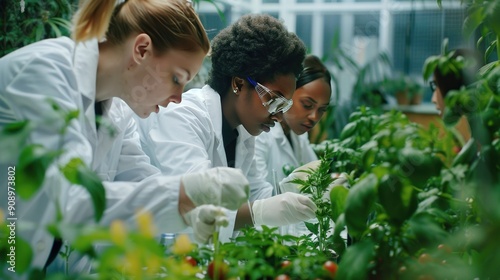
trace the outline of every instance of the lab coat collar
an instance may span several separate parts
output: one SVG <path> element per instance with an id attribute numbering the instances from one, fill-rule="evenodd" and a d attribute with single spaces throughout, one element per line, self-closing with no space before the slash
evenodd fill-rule
<path id="1" fill-rule="evenodd" d="M 96 80 L 98 60 L 99 56 L 98 43 L 96 39 L 75 44 L 73 62 L 73 67 L 76 77 L 78 77 L 78 86 L 79 92 L 82 97 L 83 113 L 85 116 L 85 129 L 87 136 L 91 141 L 91 143 L 97 143 L 97 132 L 95 122 L 95 112 L 94 105 L 96 97 Z"/>
<path id="2" fill-rule="evenodd" d="M 205 104 L 207 107 L 210 117 L 213 121 L 214 128 L 216 133 L 217 139 L 222 139 L 222 108 L 220 96 L 217 92 L 208 85 L 204 85 L 201 90 L 201 94 L 203 94 Z"/>
<path id="3" fill-rule="evenodd" d="M 96 79 L 99 54 L 98 43 L 95 39 L 76 44 L 74 54 L 74 69 L 78 79 L 80 93 L 83 97 L 84 104 L 84 108 L 88 109 L 89 107 L 93 108 L 96 97 Z"/>
<path id="4" fill-rule="evenodd" d="M 287 147 L 282 151 L 284 152 L 291 158 L 295 158 L 292 146 L 288 140 L 280 123 L 276 123 L 276 124 L 269 132 L 275 140 L 279 148 L 280 147 Z M 293 132 L 291 132 L 291 138 L 293 146 L 297 148 L 298 144 L 294 136 Z"/>

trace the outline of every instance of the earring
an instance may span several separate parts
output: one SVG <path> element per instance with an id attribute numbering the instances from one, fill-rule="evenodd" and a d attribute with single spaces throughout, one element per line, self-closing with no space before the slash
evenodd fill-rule
<path id="1" fill-rule="evenodd" d="M 238 90 L 239 89 L 235 88 L 233 89 L 233 93 L 237 94 Z"/>

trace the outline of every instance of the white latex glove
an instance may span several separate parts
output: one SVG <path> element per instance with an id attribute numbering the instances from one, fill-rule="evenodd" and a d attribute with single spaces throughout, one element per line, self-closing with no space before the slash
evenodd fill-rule
<path id="1" fill-rule="evenodd" d="M 269 198 L 257 200 L 253 202 L 252 210 L 256 227 L 261 225 L 274 226 L 280 226 L 292 224 L 308 220 L 315 217 L 315 212 L 318 208 L 311 199 L 304 195 L 290 192 L 286 192 Z"/>
<path id="2" fill-rule="evenodd" d="M 346 173 L 340 173 L 342 174 L 335 173 L 337 174 L 332 174 L 332 177 L 336 178 L 330 184 L 327 188 L 327 189 L 323 194 L 322 199 L 328 201 L 330 201 L 330 193 L 333 187 L 338 186 L 342 186 L 346 188 L 350 188 L 350 186 L 348 182 L 348 178 Z"/>
<path id="3" fill-rule="evenodd" d="M 298 193 L 301 186 L 301 185 L 293 183 L 291 182 L 296 179 L 307 180 L 309 173 L 303 171 L 312 171 L 316 170 L 319 166 L 321 162 L 320 160 L 315 160 L 317 161 L 312 161 L 308 163 L 297 168 L 290 174 L 279 183 L 280 187 L 282 193 L 289 192 L 293 192 Z"/>
<path id="4" fill-rule="evenodd" d="M 186 213 L 184 216 L 187 224 L 193 228 L 194 236 L 195 240 L 200 243 L 207 243 L 212 236 L 217 226 L 226 227 L 230 223 L 224 211 L 224 208 L 212 205 L 202 205 Z"/>
<path id="5" fill-rule="evenodd" d="M 242 204 L 246 202 L 249 196 L 249 182 L 240 169 L 225 167 L 215 167 L 199 173 L 191 173 L 183 175 L 181 179 L 186 194 L 197 207 L 204 204 L 211 204 L 223 207 L 232 210 L 237 210 Z"/>

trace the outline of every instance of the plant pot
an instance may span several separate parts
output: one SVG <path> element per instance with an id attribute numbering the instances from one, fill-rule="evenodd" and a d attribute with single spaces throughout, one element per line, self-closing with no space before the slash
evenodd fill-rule
<path id="1" fill-rule="evenodd" d="M 414 94 L 411 99 L 410 101 L 410 105 L 418 105 L 422 103 L 422 94 Z"/>
<path id="2" fill-rule="evenodd" d="M 400 92 L 396 92 L 395 95 L 398 105 L 408 105 L 410 104 L 410 100 L 408 96 L 408 92 L 406 91 L 398 91 Z"/>

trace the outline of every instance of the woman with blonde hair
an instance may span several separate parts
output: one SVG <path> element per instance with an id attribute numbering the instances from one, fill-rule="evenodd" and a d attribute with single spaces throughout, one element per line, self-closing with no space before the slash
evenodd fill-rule
<path id="1" fill-rule="evenodd" d="M 248 183 L 240 170 L 225 168 L 212 169 L 182 176 L 163 177 L 157 168 L 153 167 L 141 149 L 135 123 L 127 107 L 140 117 L 145 118 L 171 102 L 180 103 L 184 86 L 196 75 L 210 47 L 208 38 L 198 17 L 188 1 L 182 0 L 129 0 L 115 6 L 115 0 L 85 1 L 75 16 L 73 38 L 62 37 L 44 40 L 24 47 L 0 59 L 0 130 L 12 123 L 26 120 L 34 124 L 29 144 L 39 144 L 50 150 L 62 149 L 64 153 L 47 169 L 43 183 L 37 192 L 28 200 L 17 199 L 16 218 L 27 226 L 17 228 L 17 237 L 26 240 L 33 249 L 32 269 L 46 267 L 61 245 L 45 230 L 49 224 L 56 221 L 57 213 L 55 205 L 57 201 L 62 211 L 62 222 L 74 224 L 93 223 L 93 206 L 88 193 L 82 188 L 73 186 L 59 170 L 59 166 L 64 166 L 73 158 L 79 158 L 101 177 L 105 190 L 105 210 L 100 225 L 108 225 L 112 220 L 121 219 L 133 227 L 135 214 L 140 210 L 151 212 L 156 226 L 161 232 L 181 230 L 189 225 L 197 232 L 200 221 L 197 216 L 204 211 L 212 211 L 219 206 L 236 210 L 248 197 Z M 53 112 L 55 106 L 61 112 L 79 112 L 78 116 L 70 122 L 62 136 L 59 130 L 65 125 L 59 114 Z M 17 159 L 9 159 L 0 164 L 2 171 L 17 164 Z M 7 196 L 1 195 L 0 204 L 5 214 L 8 206 Z M 0 181 L 5 193 L 8 185 L 7 176 L 1 176 Z M 17 184 L 17 190 L 27 187 Z"/>

